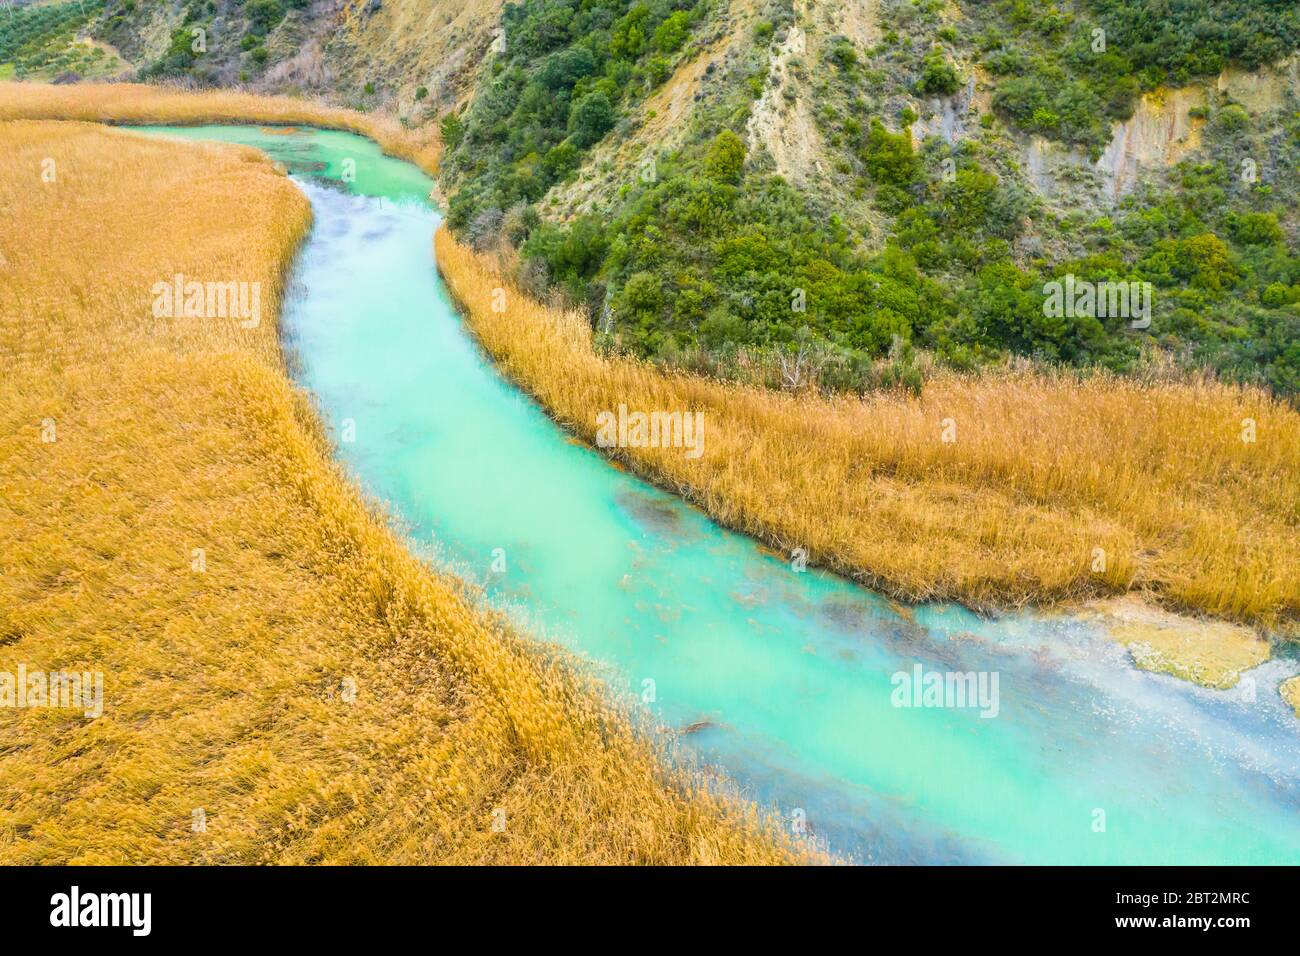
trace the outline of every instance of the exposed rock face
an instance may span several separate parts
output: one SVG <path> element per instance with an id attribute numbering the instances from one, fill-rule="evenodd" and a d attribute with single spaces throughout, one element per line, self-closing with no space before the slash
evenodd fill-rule
<path id="1" fill-rule="evenodd" d="M 1101 191 L 1100 177 L 1085 153 L 1039 136 L 1033 136 L 1021 143 L 1021 164 L 1029 184 L 1045 198 L 1098 198 Z"/>
<path id="2" fill-rule="evenodd" d="M 1225 70 L 1215 81 L 1181 88 L 1154 91 L 1141 97 L 1132 119 L 1115 125 L 1110 144 L 1096 164 L 1108 182 L 1108 194 L 1112 200 L 1118 200 L 1135 185 L 1142 170 L 1174 165 L 1200 146 L 1200 120 L 1189 116 L 1189 111 L 1206 103 L 1211 89 L 1238 102 L 1249 112 L 1257 115 L 1284 106 L 1289 95 L 1300 94 L 1300 61 L 1292 59 L 1271 68 L 1250 72 L 1233 69 Z"/>
<path id="3" fill-rule="evenodd" d="M 1226 95 L 1256 115 L 1284 106 L 1289 96 L 1300 95 L 1300 60 L 1292 59 L 1270 69 L 1248 72 L 1232 69 L 1224 71 L 1217 79 L 1185 87 L 1152 91 L 1140 98 L 1130 119 L 1114 124 L 1110 142 L 1097 161 L 1091 164 L 1084 153 L 1034 138 L 1023 144 L 1023 164 L 1029 181 L 1044 196 L 1053 197 L 1061 193 L 1062 175 L 1074 176 L 1073 169 L 1090 164 L 1103 178 L 1102 200 L 1113 205 L 1136 186 L 1145 171 L 1173 166 L 1200 147 L 1202 121 L 1190 115 L 1192 109 L 1205 105 L 1211 91 Z"/>
<path id="4" fill-rule="evenodd" d="M 791 182 L 802 183 L 809 179 L 816 167 L 816 156 L 820 154 L 820 139 L 807 96 L 792 73 L 791 62 L 807 53 L 807 35 L 799 26 L 791 26 L 784 40 L 772 49 L 767 82 L 760 98 L 753 108 L 747 126 L 748 146 L 751 153 L 759 146 L 764 147 L 773 159 L 778 173 Z"/>
<path id="5" fill-rule="evenodd" d="M 1206 88 L 1202 85 L 1148 93 L 1139 100 L 1130 119 L 1114 124 L 1109 144 L 1095 162 L 1082 150 L 1035 136 L 1021 139 L 1021 163 L 1028 182 L 1045 199 L 1093 200 L 1103 206 L 1113 205 L 1138 184 L 1145 170 L 1173 166 L 1200 146 L 1202 121 L 1191 117 L 1190 110 L 1205 103 Z"/>
<path id="6" fill-rule="evenodd" d="M 1300 95 L 1300 57 L 1294 57 L 1271 68 L 1249 72 L 1231 68 L 1223 72 L 1218 78 L 1215 85 L 1217 90 L 1235 100 L 1251 113 L 1266 112 L 1284 105 L 1288 95 Z"/>
<path id="7" fill-rule="evenodd" d="M 918 148 L 928 136 L 937 136 L 951 144 L 973 135 L 981 110 L 987 109 L 987 96 L 980 93 L 977 78 L 972 76 L 962 89 L 948 97 L 931 98 L 922 102 L 916 111 L 919 117 L 912 125 L 911 129 L 914 146 Z"/>
<path id="8" fill-rule="evenodd" d="M 864 48 L 873 46 L 882 38 L 879 26 L 879 12 L 880 0 L 842 0 L 838 8 L 830 7 L 832 15 L 843 31 L 848 37 Z"/>
<path id="9" fill-rule="evenodd" d="M 368 80 L 391 97 L 388 107 L 403 115 L 414 108 L 416 90 L 422 86 L 428 91 L 422 104 L 439 113 L 468 99 L 490 44 L 499 27 L 504 0 L 361 0 L 346 0 L 334 35 L 323 46 L 327 67 L 356 84 Z"/>
<path id="10" fill-rule="evenodd" d="M 1166 90 L 1156 90 L 1141 97 L 1131 118 L 1114 126 L 1110 143 L 1095 164 L 1106 180 L 1106 195 L 1112 201 L 1116 201 L 1135 186 L 1143 169 L 1174 165 L 1199 146 L 1201 120 L 1191 118 L 1189 111 L 1204 104 L 1206 91 L 1202 85 Z"/>

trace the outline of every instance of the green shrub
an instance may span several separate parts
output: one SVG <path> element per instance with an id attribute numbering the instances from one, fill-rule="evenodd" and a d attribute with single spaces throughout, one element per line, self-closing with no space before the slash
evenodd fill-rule
<path id="1" fill-rule="evenodd" d="M 686 11 L 678 11 L 666 18 L 656 29 L 654 33 L 654 47 L 664 54 L 672 54 L 681 48 L 687 38 L 690 16 Z"/>
<path id="2" fill-rule="evenodd" d="M 705 158 L 704 167 L 706 174 L 717 181 L 733 185 L 739 183 L 744 164 L 746 152 L 745 145 L 738 135 L 730 130 L 723 130 L 714 139 Z"/>
<path id="3" fill-rule="evenodd" d="M 603 91 L 598 90 L 588 94 L 574 103 L 568 118 L 568 129 L 573 142 L 581 149 L 587 148 L 600 140 L 614 126 L 616 119 L 614 109 L 608 97 Z"/>
<path id="4" fill-rule="evenodd" d="M 877 183 L 898 187 L 907 185 L 914 181 L 919 173 L 920 165 L 913 149 L 911 135 L 906 131 L 895 134 L 888 131 L 879 120 L 873 118 L 865 143 L 861 152 L 861 158 L 868 173 Z"/>
<path id="5" fill-rule="evenodd" d="M 284 17 L 285 11 L 279 0 L 247 0 L 245 7 L 245 14 L 252 30 L 260 35 L 264 35 L 272 30 Z"/>
<path id="6" fill-rule="evenodd" d="M 918 94 L 926 96 L 945 96 L 953 94 L 959 89 L 961 84 L 955 69 L 944 57 L 941 51 L 935 48 L 926 56 L 921 75 L 916 87 Z"/>
<path id="7" fill-rule="evenodd" d="M 440 121 L 440 131 L 443 143 L 446 149 L 453 150 L 457 148 L 463 140 L 465 129 L 463 122 L 455 113 L 449 113 Z"/>

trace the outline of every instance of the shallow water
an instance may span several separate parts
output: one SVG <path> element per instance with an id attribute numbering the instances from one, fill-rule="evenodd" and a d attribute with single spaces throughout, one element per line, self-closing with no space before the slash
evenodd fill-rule
<path id="1" fill-rule="evenodd" d="M 817 571 L 798 573 L 745 538 L 720 529 L 693 508 L 616 469 L 568 437 L 493 368 L 472 342 L 448 299 L 432 262 L 431 239 L 439 215 L 424 199 L 432 183 L 412 165 L 385 157 L 366 140 L 345 133 L 206 127 L 151 132 L 250 143 L 286 163 L 314 205 L 315 225 L 301 256 L 282 328 L 302 385 L 314 393 L 351 472 L 406 523 L 414 546 L 484 585 L 489 599 L 528 627 L 608 667 L 612 680 L 669 726 L 700 725 L 682 744 L 701 759 L 722 767 L 751 796 L 777 808 L 789 826 L 805 826 L 837 851 L 861 862 L 1230 863 L 1300 861 L 1300 727 L 1276 695 L 1279 680 L 1300 670 L 1296 659 L 1274 660 L 1251 673 L 1255 694 L 1215 692 L 1130 667 L 1124 650 L 1076 621 L 1026 615 L 989 620 L 948 604 L 901 610 L 849 582 Z M 895 707 L 895 676 L 923 672 L 972 672 L 998 678 L 995 707 Z"/>

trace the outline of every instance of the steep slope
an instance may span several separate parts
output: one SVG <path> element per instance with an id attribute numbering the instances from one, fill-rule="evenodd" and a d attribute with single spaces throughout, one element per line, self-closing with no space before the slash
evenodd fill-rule
<path id="1" fill-rule="evenodd" d="M 339 26 L 325 48 L 326 57 L 341 76 L 372 83 L 381 102 L 404 116 L 421 104 L 425 111 L 443 112 L 450 106 L 464 101 L 477 78 L 477 70 L 497 32 L 504 0 L 348 0 L 339 18 Z"/>
<path id="2" fill-rule="evenodd" d="M 609 2 L 607 20 L 590 27 L 590 3 L 531 1 L 505 24 L 506 50 L 490 56 L 473 103 L 451 120 L 455 136 L 444 178 L 455 227 L 481 248 L 504 243 L 518 251 L 522 284 L 581 304 L 612 346 L 666 362 L 772 384 L 863 389 L 890 382 L 917 388 L 930 361 L 968 369 L 1020 356 L 1034 361 L 1118 370 L 1202 368 L 1294 395 L 1299 376 L 1295 203 L 1295 68 L 1290 53 L 1300 39 L 1300 14 L 1271 15 L 1268 0 L 1216 0 L 1243 25 L 1233 34 L 1204 26 L 1208 0 L 1177 0 L 1178 18 L 1151 25 L 1152 0 L 1085 0 L 1045 11 L 1012 2 L 945 4 L 936 0 L 713 2 L 689 6 L 690 38 L 664 71 L 649 36 L 675 4 Z M 1064 276 L 1153 285 L 1152 316 L 1046 314 L 1047 289 Z M 606 113 L 591 136 L 573 134 L 577 101 L 608 82 Z M 570 10 L 586 31 L 539 34 L 534 24 L 556 9 Z M 587 66 L 571 77 L 553 69 L 560 59 L 579 56 Z M 810 374 L 783 375 L 789 360 L 808 354 Z M 648 31 L 631 46 L 622 38 L 639 15 Z"/>
<path id="3" fill-rule="evenodd" d="M 258 92 L 309 94 L 349 107 L 386 112 L 418 125 L 466 98 L 476 78 L 475 71 L 498 26 L 504 0 L 215 0 L 99 0 L 23 6 L 0 21 L 0 65 L 11 59 L 14 75 L 35 79 L 91 79 L 109 76 L 168 81 L 200 86 L 246 86 Z"/>

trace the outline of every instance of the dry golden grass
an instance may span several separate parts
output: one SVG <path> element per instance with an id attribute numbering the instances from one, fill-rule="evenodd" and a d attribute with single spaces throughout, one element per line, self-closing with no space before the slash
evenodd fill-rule
<path id="1" fill-rule="evenodd" d="M 370 511 L 334 463 L 309 403 L 284 375 L 275 322 L 284 269 L 311 220 L 305 198 L 255 150 L 149 139 L 82 123 L 1 122 L 0 249 L 0 671 L 103 671 L 105 714 L 92 721 L 69 709 L 0 709 L 0 863 L 352 862 L 527 862 L 764 863 L 811 858 L 760 820 L 752 808 L 705 792 L 703 778 L 670 771 L 579 671 L 474 609 L 451 580 L 430 573 Z M 177 272 L 202 280 L 260 281 L 268 320 L 248 330 L 227 319 L 153 319 L 151 287 Z M 195 809 L 206 812 L 206 833 L 191 830 Z M 205 571 L 194 571 L 195 548 L 205 549 Z M 54 182 L 41 179 L 46 158 L 54 160 Z M 495 809 L 504 811 L 504 832 L 493 831 Z"/>
<path id="2" fill-rule="evenodd" d="M 143 84 L 94 84 L 54 85 L 0 81 L 0 120 L 35 119 L 79 120 L 105 123 L 199 125 L 209 123 L 254 123 L 315 126 L 354 132 L 375 140 L 387 154 L 412 162 L 430 173 L 435 172 L 443 148 L 435 126 L 411 131 L 394 120 L 290 97 L 259 95 L 223 90 L 197 92 Z"/>
<path id="3" fill-rule="evenodd" d="M 1300 414 L 1260 392 L 1214 384 L 1151 385 L 1099 375 L 1085 380 L 1012 372 L 975 378 L 939 376 L 918 399 L 892 395 L 836 400 L 778 394 L 661 372 L 638 362 L 597 356 L 583 318 L 538 304 L 510 287 L 504 312 L 491 311 L 493 289 L 508 286 L 495 262 L 457 243 L 444 228 L 435 239 L 438 266 L 486 349 L 564 425 L 593 442 L 596 413 L 625 403 L 635 411 L 701 410 L 705 420 L 705 455 L 692 462 L 678 449 L 624 449 L 614 455 L 639 472 L 702 506 L 710 515 L 783 551 L 806 547 L 811 559 L 904 600 L 955 599 L 980 608 L 1078 600 L 1133 590 L 1147 592 L 1170 607 L 1198 611 L 1289 634 L 1300 616 Z M 1245 419 L 1254 421 L 1256 442 L 1241 441 Z M 955 428 L 955 442 L 942 441 L 945 423 Z"/>

